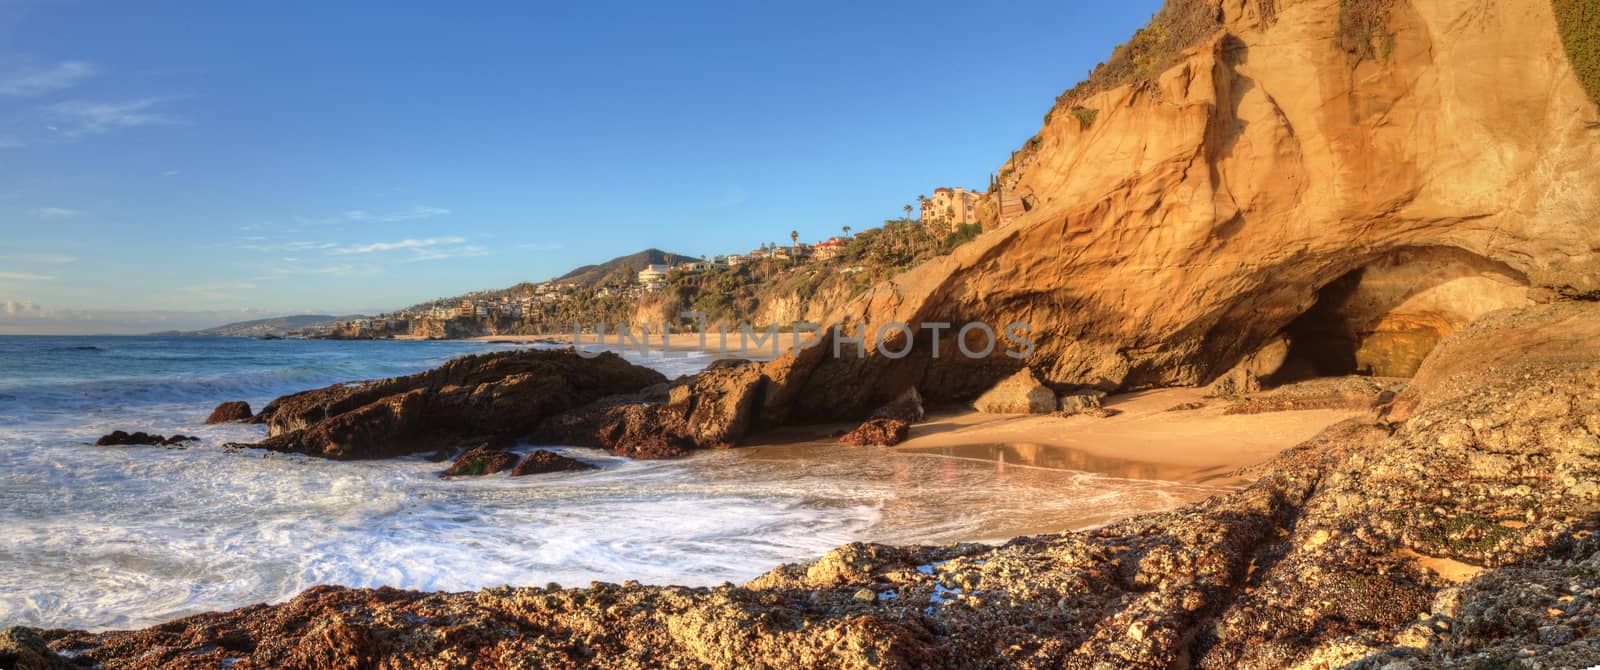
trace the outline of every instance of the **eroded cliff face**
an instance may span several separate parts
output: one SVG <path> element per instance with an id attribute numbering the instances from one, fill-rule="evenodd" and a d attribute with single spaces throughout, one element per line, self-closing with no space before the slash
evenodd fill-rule
<path id="1" fill-rule="evenodd" d="M 1218 7 L 1224 28 L 1150 83 L 1105 90 L 1076 103 L 1093 115 L 1054 113 L 1036 138 L 1006 166 L 1012 192 L 1027 202 L 1027 212 L 944 258 L 910 271 L 845 307 L 836 320 L 868 323 L 940 321 L 1031 324 L 1037 349 L 1025 362 L 1053 386 L 1119 388 L 1204 383 L 1292 327 L 1320 303 L 1346 301 L 1347 310 L 1325 309 L 1317 329 L 1344 337 L 1351 351 L 1302 351 L 1311 358 L 1347 359 L 1367 369 L 1409 373 L 1438 339 L 1487 310 L 1600 293 L 1600 112 L 1585 94 L 1562 47 L 1550 4 L 1541 0 L 1396 0 L 1384 14 L 1375 55 L 1365 59 L 1340 46 L 1340 0 L 1226 0 Z M 793 393 L 798 418 L 863 411 L 913 383 L 937 399 L 969 398 L 1024 362 L 996 356 L 976 362 L 957 355 L 947 332 L 936 359 L 926 331 L 908 358 L 833 359 L 814 350 L 798 363 L 805 383 Z M 1262 7 L 1275 7 L 1273 20 L 1263 21 Z"/>

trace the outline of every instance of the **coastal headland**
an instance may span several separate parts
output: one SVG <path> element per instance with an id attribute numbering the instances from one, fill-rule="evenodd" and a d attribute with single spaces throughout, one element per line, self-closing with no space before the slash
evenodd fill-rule
<path id="1" fill-rule="evenodd" d="M 709 449 L 831 438 L 984 458 L 1065 459 L 1111 471 L 1145 462 L 1153 476 L 1230 486 L 1181 508 L 985 545 L 900 546 L 854 543 L 740 584 L 706 588 L 597 583 L 582 587 L 520 585 L 451 594 L 319 586 L 283 602 L 197 615 L 141 630 L 98 632 L 13 627 L 0 636 L 0 657 L 25 667 L 448 668 L 1270 668 L 1591 667 L 1600 655 L 1600 226 L 1600 120 L 1587 6 L 1579 0 L 1173 0 L 1083 83 L 1058 98 L 1039 131 L 1005 161 L 975 210 L 985 232 L 831 305 L 824 323 L 1028 323 L 1036 346 L 1026 357 L 957 355 L 962 344 L 919 329 L 840 357 L 823 345 L 769 361 L 725 360 L 673 381 L 605 353 L 591 360 L 566 351 L 507 351 L 462 358 L 434 371 L 286 395 L 253 417 L 270 425 L 259 447 L 333 459 L 382 458 L 444 450 L 473 475 L 515 465 L 493 453 L 514 442 L 600 448 L 627 458 L 674 458 Z"/>

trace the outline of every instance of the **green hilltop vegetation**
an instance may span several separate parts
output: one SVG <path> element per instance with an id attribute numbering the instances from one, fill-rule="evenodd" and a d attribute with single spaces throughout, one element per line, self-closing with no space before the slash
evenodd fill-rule
<path id="1" fill-rule="evenodd" d="M 1600 3 L 1593 0 L 1553 0 L 1553 6 L 1563 45 L 1576 74 L 1592 101 L 1600 105 Z"/>
<path id="2" fill-rule="evenodd" d="M 546 282 L 522 282 L 511 287 L 431 300 L 388 314 L 312 328 L 300 334 L 316 337 L 349 338 L 417 337 L 443 339 L 499 335 L 533 335 L 571 332 L 574 324 L 588 325 L 645 322 L 686 327 L 695 321 L 678 316 L 683 311 L 700 311 L 711 323 L 769 325 L 764 319 L 775 301 L 811 306 L 813 313 L 828 311 L 863 293 L 870 285 L 969 242 L 981 232 L 979 224 L 925 225 L 908 217 L 851 236 L 847 227 L 834 253 L 824 257 L 797 243 L 799 232 L 790 232 L 790 245 L 768 244 L 752 254 L 764 257 L 733 262 L 724 257 L 694 257 L 652 249 L 581 267 Z M 641 284 L 638 274 L 652 265 L 672 268 L 656 283 Z"/>

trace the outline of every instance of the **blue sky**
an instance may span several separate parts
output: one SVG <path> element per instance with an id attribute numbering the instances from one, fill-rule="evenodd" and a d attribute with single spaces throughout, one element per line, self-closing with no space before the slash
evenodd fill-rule
<path id="1" fill-rule="evenodd" d="M 552 3 L 44 2 L 0 0 L 0 332 L 133 332 L 208 325 L 266 314 L 376 312 L 431 298 L 550 277 L 576 266 L 651 247 L 695 255 L 745 250 L 799 231 L 804 241 L 875 225 L 939 185 L 986 188 L 989 173 L 1036 130 L 1055 96 L 1079 80 L 1158 8 L 1159 0 L 1112 3 L 1047 2 L 973 3 L 901 2 Z"/>

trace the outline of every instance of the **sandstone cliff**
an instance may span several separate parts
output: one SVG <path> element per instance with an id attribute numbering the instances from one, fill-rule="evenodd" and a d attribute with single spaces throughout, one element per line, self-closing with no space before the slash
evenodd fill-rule
<path id="1" fill-rule="evenodd" d="M 1486 311 L 1563 297 L 1594 299 L 1600 288 L 1600 111 L 1587 96 L 1564 50 L 1550 2 L 1516 0 L 1343 1 L 1339 0 L 1201 0 L 1219 28 L 1147 81 L 1108 88 L 1071 101 L 1077 113 L 1053 113 L 1035 139 L 1006 166 L 1005 177 L 1027 211 L 958 250 L 882 284 L 834 315 L 845 322 L 1030 322 L 1038 350 L 1025 362 L 1058 390 L 1087 385 L 1106 389 L 1206 383 L 1258 348 L 1284 335 L 1293 342 L 1288 365 L 1312 372 L 1411 373 L 1438 340 Z M 974 362 L 957 355 L 948 333 L 936 360 L 927 333 L 919 333 L 917 350 L 907 358 L 834 359 L 814 351 L 798 361 L 793 418 L 862 413 L 908 386 L 919 385 L 935 400 L 969 399 L 1023 363 L 999 356 Z M 1348 39 L 1352 7 L 1372 13 L 1364 47 Z"/>

